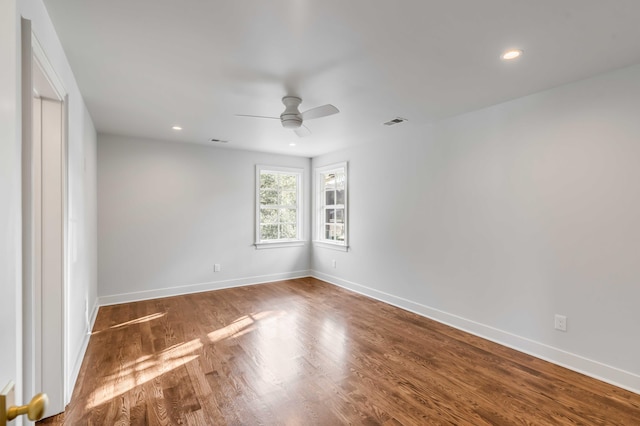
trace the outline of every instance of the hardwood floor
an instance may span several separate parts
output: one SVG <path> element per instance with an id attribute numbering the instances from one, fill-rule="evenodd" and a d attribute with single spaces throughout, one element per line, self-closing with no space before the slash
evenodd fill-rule
<path id="1" fill-rule="evenodd" d="M 100 309 L 75 389 L 64 420 L 68 425 L 303 425 L 376 424 L 387 425 L 500 425 L 504 424 L 563 425 L 589 424 L 640 425 L 640 396 L 379 302 L 311 278 L 307 278 L 106 307 Z M 41 424 L 60 424 L 63 420 L 59 416 Z"/>

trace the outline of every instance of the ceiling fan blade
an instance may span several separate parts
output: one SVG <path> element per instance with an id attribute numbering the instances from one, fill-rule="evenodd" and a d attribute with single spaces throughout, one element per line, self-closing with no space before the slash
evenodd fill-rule
<path id="1" fill-rule="evenodd" d="M 311 132 L 306 126 L 302 125 L 302 126 L 294 130 L 294 131 L 298 137 L 305 137 L 311 135 Z"/>
<path id="2" fill-rule="evenodd" d="M 255 115 L 251 115 L 237 114 L 234 116 L 241 117 L 259 118 L 272 119 L 276 119 L 280 120 L 280 117 L 261 116 Z"/>
<path id="3" fill-rule="evenodd" d="M 303 120 L 307 120 L 312 119 L 323 117 L 335 114 L 340 112 L 336 107 L 330 104 L 316 107 L 301 113 Z"/>

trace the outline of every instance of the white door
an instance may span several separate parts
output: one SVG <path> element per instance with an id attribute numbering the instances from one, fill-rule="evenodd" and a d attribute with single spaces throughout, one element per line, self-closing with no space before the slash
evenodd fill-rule
<path id="1" fill-rule="evenodd" d="M 21 146 L 19 139 L 18 91 L 17 64 L 17 44 L 16 0 L 1 0 L 0 5 L 0 68 L 0 304 L 0 388 L 3 388 L 10 380 L 20 386 L 22 373 L 21 362 L 22 358 L 21 325 L 21 254 L 20 158 Z"/>
<path id="2" fill-rule="evenodd" d="M 25 44 L 25 24 L 19 33 L 16 0 L 1 0 L 0 5 L 0 113 L 0 389 L 14 381 L 16 402 L 23 403 L 29 400 L 30 396 L 25 397 L 24 390 L 48 391 L 52 403 L 45 415 L 51 415 L 64 410 L 64 302 L 65 297 L 66 209 L 66 149 L 64 105 L 61 101 L 65 95 L 58 86 L 54 87 L 57 96 L 40 100 L 40 139 L 36 141 L 40 148 L 41 161 L 34 166 L 41 171 L 25 170 L 22 150 L 27 145 L 31 155 L 31 140 L 24 146 L 21 138 L 21 122 L 32 124 L 30 112 L 19 111 L 19 69 L 31 77 L 31 67 L 25 70 L 24 57 L 31 59 L 31 39 Z M 25 190 L 23 173 L 41 173 L 40 195 L 36 193 L 37 185 L 30 181 Z M 22 98 L 31 107 L 31 83 L 31 78 L 23 79 Z M 24 214 L 22 201 L 26 194 L 34 203 Z M 23 66 L 19 66 L 19 37 L 23 37 Z M 23 241 L 23 224 L 28 227 L 29 241 Z M 22 135 L 37 129 L 35 124 L 26 131 L 22 126 Z M 39 290 L 31 273 L 40 276 Z M 28 286 L 34 288 L 29 290 L 22 279 L 29 275 Z M 23 252 L 23 242 L 30 252 L 26 256 Z M 39 291 L 41 298 L 40 305 L 35 294 Z M 23 274 L 23 268 L 29 269 L 30 274 Z M 34 168 L 33 159 L 28 163 Z M 49 74 L 45 80 L 52 81 Z M 23 259 L 29 264 L 23 265 Z M 25 55 L 26 46 L 29 53 Z"/>
<path id="3" fill-rule="evenodd" d="M 25 403 L 23 374 L 25 369 L 24 360 L 31 358 L 31 354 L 23 358 L 23 344 L 30 352 L 34 349 L 22 340 L 34 336 L 33 330 L 24 329 L 23 306 L 31 306 L 33 301 L 31 297 L 23 299 L 23 224 L 25 220 L 23 214 L 22 159 L 21 120 L 32 121 L 18 107 L 20 94 L 18 73 L 22 68 L 18 62 L 19 31 L 16 0 L 1 0 L 0 5 L 0 105 L 0 341 L 0 389 L 10 382 L 15 383 L 15 403 Z M 56 328 L 59 337 L 39 339 L 46 358 L 63 360 L 64 328 L 63 320 L 64 278 L 64 228 L 66 171 L 65 166 L 66 156 L 63 120 L 58 117 L 63 109 L 58 99 L 58 104 L 51 102 L 41 108 L 47 118 L 42 124 L 54 134 L 58 134 L 59 143 L 50 141 L 48 136 L 42 139 L 43 156 L 52 157 L 54 161 L 43 160 L 42 172 L 52 181 L 42 185 L 42 223 L 48 230 L 42 230 L 42 249 L 41 258 L 42 272 L 46 270 L 59 277 L 58 283 L 43 288 L 43 297 L 51 297 L 50 310 L 42 306 L 42 313 L 52 319 L 42 317 L 41 325 Z M 54 378 L 55 386 L 63 391 L 53 390 L 50 396 L 61 401 L 64 396 L 64 380 Z M 55 361 L 54 373 L 64 375 L 64 362 Z M 54 200 L 56 192 L 61 193 L 61 205 Z M 53 254 L 49 248 L 59 244 L 59 250 Z M 47 353 L 48 345 L 52 345 L 54 354 Z M 60 190 L 49 190 L 52 185 Z M 61 171 L 56 176 L 55 168 Z M 51 222 L 56 224 L 52 229 Z"/>

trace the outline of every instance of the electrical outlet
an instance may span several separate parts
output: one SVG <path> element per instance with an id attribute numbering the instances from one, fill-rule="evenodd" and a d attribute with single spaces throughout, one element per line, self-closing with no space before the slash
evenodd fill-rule
<path id="1" fill-rule="evenodd" d="M 556 314 L 555 317 L 555 329 L 562 331 L 566 331 L 567 329 L 567 317 L 562 315 Z"/>
<path id="2" fill-rule="evenodd" d="M 220 272 L 221 270 L 221 264 L 214 264 L 214 272 Z"/>
<path id="3" fill-rule="evenodd" d="M 335 268 L 337 267 L 336 262 L 336 261 L 334 258 L 332 261 L 332 267 Z"/>

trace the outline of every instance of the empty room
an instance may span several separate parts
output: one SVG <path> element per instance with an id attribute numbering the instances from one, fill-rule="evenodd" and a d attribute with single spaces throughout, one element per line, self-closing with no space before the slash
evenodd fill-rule
<path id="1" fill-rule="evenodd" d="M 337 1 L 53 0 L 2 0 L 0 24 L 1 179 L 0 184 L 0 283 L 1 287 L 0 424 L 91 425 L 578 425 L 639 425 L 640 421 L 640 48 L 640 3 L 636 0 Z"/>

